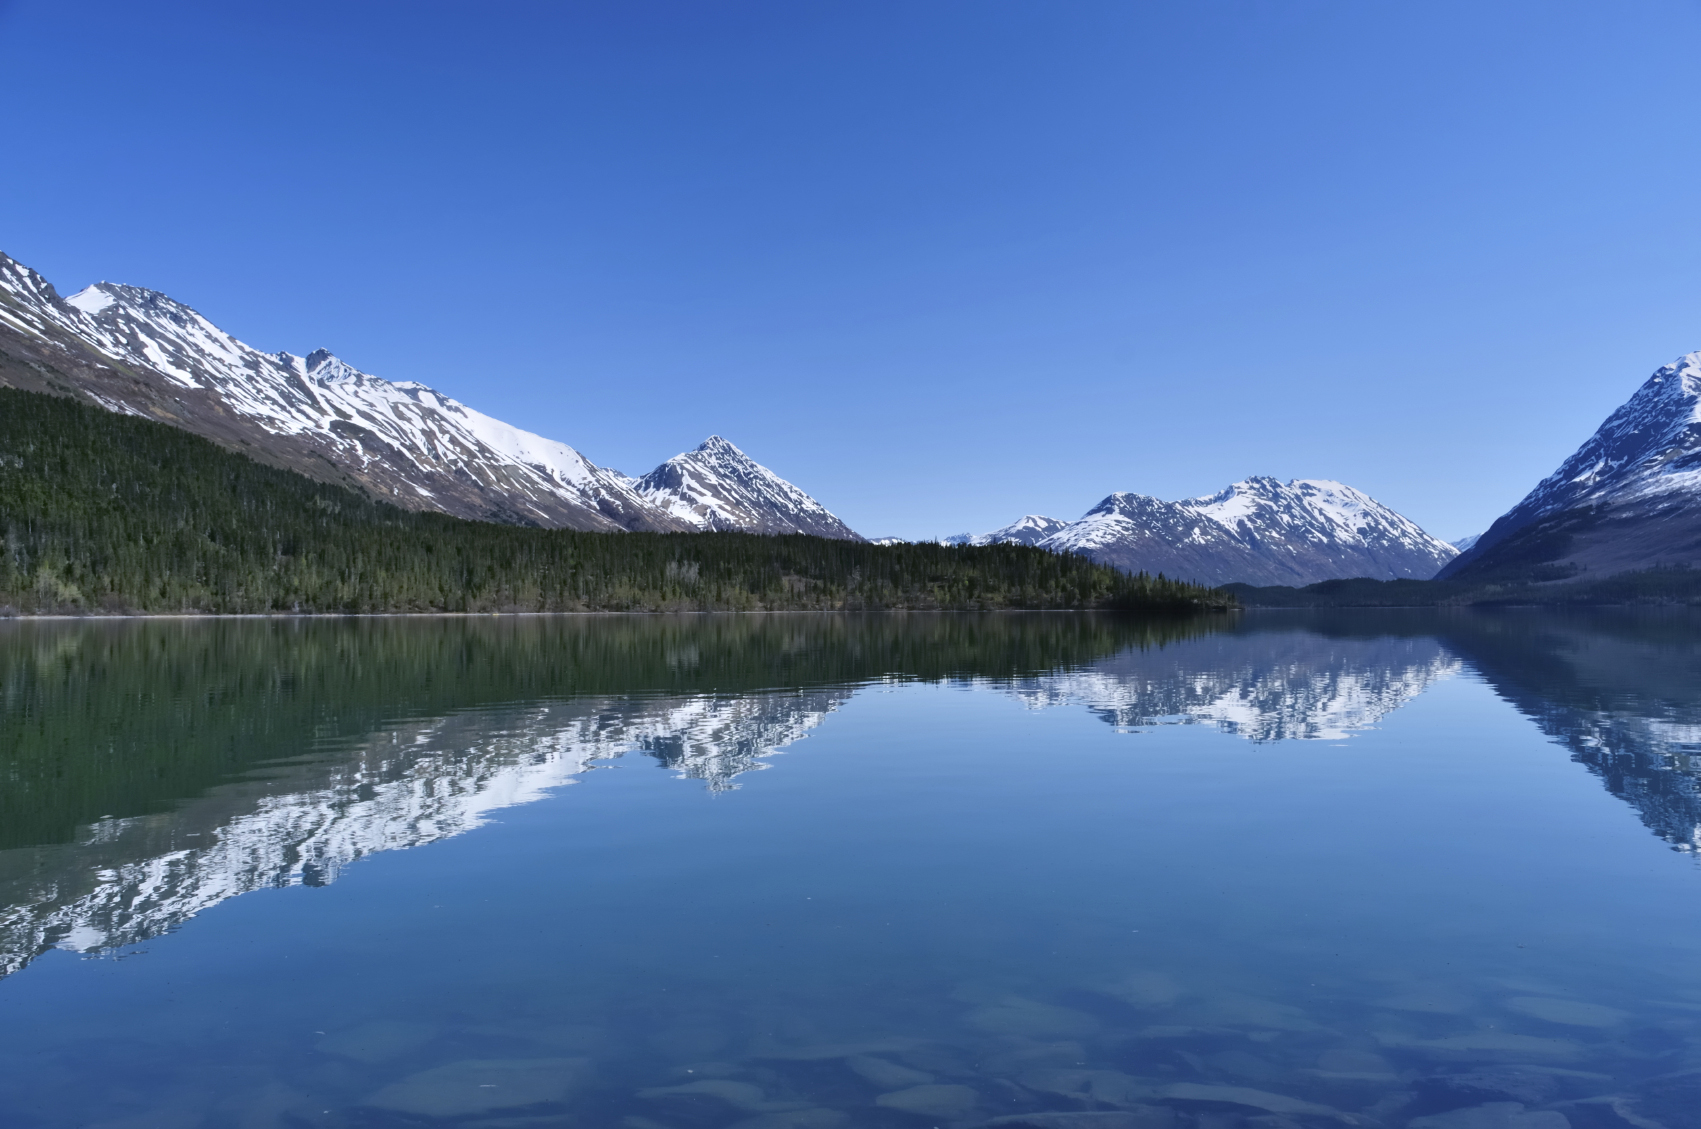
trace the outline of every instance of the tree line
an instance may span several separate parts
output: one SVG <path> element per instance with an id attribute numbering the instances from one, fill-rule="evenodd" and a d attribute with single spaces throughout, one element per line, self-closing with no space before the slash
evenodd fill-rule
<path id="1" fill-rule="evenodd" d="M 181 429 L 40 393 L 0 388 L 0 609 L 18 613 L 92 612 L 309 613 L 1122 608 L 1132 610 L 1187 610 L 1230 606 L 1234 598 L 1218 591 L 1160 576 L 1128 575 L 1079 557 L 1022 546 L 875 545 L 799 535 L 591 533 L 486 523 L 408 510 L 262 463 Z"/>

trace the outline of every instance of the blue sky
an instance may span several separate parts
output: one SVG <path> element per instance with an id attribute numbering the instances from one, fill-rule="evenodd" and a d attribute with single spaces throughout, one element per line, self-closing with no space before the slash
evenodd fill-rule
<path id="1" fill-rule="evenodd" d="M 634 473 L 719 432 L 818 497 L 863 533 L 921 536 L 991 528 L 1030 511 L 1072 519 L 1113 489 L 1189 497 L 1252 474 L 1334 478 L 1362 488 L 1448 539 L 1481 529 L 1552 469 L 1657 366 L 1701 345 L 1701 101 L 1693 84 L 1701 6 L 1670 1 L 1449 3 L 981 0 L 217 3 L 0 0 L 0 44 L 7 60 L 5 176 L 0 176 L 0 246 L 69 292 L 100 278 L 163 289 L 255 347 L 303 352 L 322 346 L 378 376 L 417 380 Z"/>

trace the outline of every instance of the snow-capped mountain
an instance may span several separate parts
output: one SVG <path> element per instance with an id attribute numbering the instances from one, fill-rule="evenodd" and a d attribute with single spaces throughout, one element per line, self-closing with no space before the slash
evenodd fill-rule
<path id="1" fill-rule="evenodd" d="M 1701 352 L 1693 352 L 1657 370 L 1574 454 L 1483 534 L 1473 547 L 1445 569 L 1442 577 L 1481 576 L 1546 566 L 1556 576 L 1580 572 L 1598 576 L 1664 565 L 1701 565 Z"/>
<path id="2" fill-rule="evenodd" d="M 1070 523 L 1064 520 L 1038 515 L 1027 515 L 997 530 L 968 537 L 964 543 L 975 545 L 984 545 L 1000 543 L 1035 545 L 1066 528 Z"/>
<path id="3" fill-rule="evenodd" d="M 392 382 L 364 373 L 322 349 L 303 356 L 262 352 L 223 332 L 194 310 L 154 290 L 101 282 L 63 300 L 41 275 L 0 253 L 0 384 L 93 400 L 104 407 L 180 426 L 265 462 L 356 488 L 412 509 L 433 509 L 468 518 L 596 531 L 682 531 L 739 528 L 767 533 L 783 511 L 855 536 L 809 496 L 719 441 L 730 454 L 707 466 L 720 474 L 709 485 L 729 492 L 710 522 L 695 519 L 692 506 L 656 490 L 659 505 L 639 495 L 636 480 L 594 464 L 573 448 L 494 419 L 414 381 Z M 740 479 L 737 458 L 753 470 Z"/>
<path id="4" fill-rule="evenodd" d="M 1047 549 L 1078 553 L 1120 569 L 1166 575 L 1208 584 L 1305 585 L 1325 580 L 1360 577 L 1428 579 L 1458 552 L 1398 513 L 1351 487 L 1327 480 L 1294 480 L 1284 483 L 1270 477 L 1252 477 L 1213 495 L 1173 502 L 1133 493 L 1113 493 L 1079 520 L 1036 543 Z"/>
<path id="5" fill-rule="evenodd" d="M 1475 545 L 1482 535 L 1480 533 L 1466 536 L 1450 542 L 1451 545 L 1461 553 L 1466 552 Z"/>
<path id="6" fill-rule="evenodd" d="M 736 530 L 767 534 L 805 534 L 858 541 L 863 539 L 812 497 L 753 460 L 731 442 L 714 435 L 693 450 L 673 457 L 631 484 L 638 495 L 659 510 L 700 530 Z"/>

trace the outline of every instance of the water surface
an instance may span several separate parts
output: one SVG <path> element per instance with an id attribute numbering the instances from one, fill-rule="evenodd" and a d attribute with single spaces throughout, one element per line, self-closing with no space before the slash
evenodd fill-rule
<path id="1" fill-rule="evenodd" d="M 1147 621 L 1090 615 L 754 616 L 9 623 L 0 637 L 0 1125 L 120 1129 L 398 1126 L 838 1129 L 1006 1124 L 1052 1129 L 1278 1129 L 1354 1125 L 1448 1129 L 1701 1126 L 1701 620 L 1686 613 L 1384 612 Z"/>

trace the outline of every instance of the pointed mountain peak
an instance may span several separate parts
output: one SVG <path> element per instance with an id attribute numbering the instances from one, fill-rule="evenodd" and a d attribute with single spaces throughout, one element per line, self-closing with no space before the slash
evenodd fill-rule
<path id="1" fill-rule="evenodd" d="M 317 349 L 308 354 L 305 359 L 306 370 L 310 377 L 323 383 L 369 380 L 375 379 L 349 365 L 326 349 Z"/>
<path id="2" fill-rule="evenodd" d="M 731 457 L 748 460 L 748 456 L 734 444 L 718 435 L 711 435 L 692 452 L 724 457 Z"/>
<path id="3" fill-rule="evenodd" d="M 702 530 L 735 530 L 766 534 L 800 533 L 853 540 L 862 539 L 808 494 L 758 463 L 722 436 L 712 435 L 695 449 L 675 456 L 637 480 L 637 491 L 647 501 Z"/>

